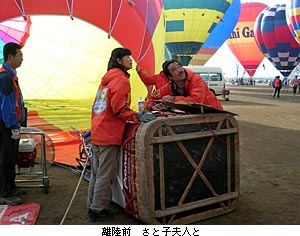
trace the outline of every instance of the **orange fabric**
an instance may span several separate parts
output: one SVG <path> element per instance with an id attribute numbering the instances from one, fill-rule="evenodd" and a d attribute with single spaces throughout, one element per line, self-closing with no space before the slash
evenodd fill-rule
<path id="1" fill-rule="evenodd" d="M 130 109 L 130 94 L 131 90 L 129 80 L 126 74 L 120 69 L 115 68 L 109 70 L 103 77 L 93 104 L 91 128 L 92 134 L 92 143 L 96 145 L 106 146 L 109 145 L 122 145 L 122 139 L 125 128 L 126 122 L 130 121 L 135 123 L 139 122 L 136 117 L 136 112 Z"/>
<path id="2" fill-rule="evenodd" d="M 187 79 L 185 83 L 185 89 L 187 93 L 187 96 L 175 96 L 174 102 L 182 101 L 186 101 L 208 105 L 219 109 L 224 110 L 221 104 L 213 93 L 209 89 L 205 81 L 197 74 L 188 69 L 184 69 L 187 74 Z M 168 95 L 173 95 L 171 87 L 171 84 L 166 84 L 159 90 L 148 95 L 146 99 L 145 105 L 148 110 L 153 106 L 155 100 L 160 100 L 163 96 Z"/>
<path id="3" fill-rule="evenodd" d="M 16 101 L 16 109 L 15 107 L 16 114 L 16 118 L 19 123 L 22 119 L 22 107 L 20 95 L 21 92 L 18 84 L 17 83 L 17 78 L 15 77 L 13 78 L 7 70 L 3 67 L 0 68 L 0 73 L 2 72 L 6 72 L 12 78 L 14 90 L 14 93 Z"/>
<path id="4" fill-rule="evenodd" d="M 76 157 L 79 157 L 79 146 L 81 142 L 80 137 L 75 134 L 74 131 L 69 132 L 65 132 L 51 124 L 39 116 L 36 111 L 29 111 L 28 113 L 27 122 L 29 127 L 35 127 L 40 129 L 51 138 L 52 143 L 53 141 L 55 151 L 54 160 L 55 163 L 59 163 L 72 166 L 77 166 L 78 162 L 76 161 Z M 50 158 L 46 156 L 47 161 Z M 45 145 L 50 145 L 49 143 Z"/>

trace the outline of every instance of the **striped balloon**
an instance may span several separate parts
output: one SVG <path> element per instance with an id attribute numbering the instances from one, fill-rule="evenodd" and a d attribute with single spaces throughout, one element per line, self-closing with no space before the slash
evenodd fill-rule
<path id="1" fill-rule="evenodd" d="M 202 45 L 219 22 L 221 21 L 224 14 L 231 4 L 233 0 L 191 0 L 163 0 L 164 11 L 163 12 L 166 25 L 165 44 L 173 59 L 178 59 L 183 65 L 187 65 L 191 59 L 192 55 L 197 54 Z"/>
<path id="2" fill-rule="evenodd" d="M 255 22 L 254 29 L 254 34 L 256 42 L 260 49 L 268 60 L 285 76 L 288 76 L 292 71 L 298 64 L 300 59 L 300 46 L 295 39 L 291 33 L 287 24 L 286 19 L 286 4 L 278 4 L 273 7 L 269 7 L 259 14 Z"/>
<path id="3" fill-rule="evenodd" d="M 225 13 L 222 19 L 215 28 L 204 43 L 199 51 L 197 55 L 194 55 L 190 63 L 192 65 L 204 65 L 216 52 L 223 44 L 225 42 L 237 23 L 240 14 L 241 8 L 241 4 L 240 0 L 233 0 L 232 3 L 228 9 Z"/>
<path id="4" fill-rule="evenodd" d="M 286 6 L 286 20 L 290 31 L 294 37 L 297 42 L 300 43 L 300 0 L 288 0 L 288 2 Z"/>

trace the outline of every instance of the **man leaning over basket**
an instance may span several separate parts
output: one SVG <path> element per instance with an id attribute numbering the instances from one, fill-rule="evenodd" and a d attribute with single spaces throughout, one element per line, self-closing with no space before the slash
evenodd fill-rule
<path id="1" fill-rule="evenodd" d="M 197 74 L 186 68 L 184 68 L 180 62 L 176 60 L 171 60 L 164 63 L 163 67 L 163 71 L 165 75 L 169 78 L 169 83 L 163 86 L 158 90 L 151 93 L 147 96 L 145 104 L 147 109 L 150 111 L 161 111 L 164 105 L 164 102 L 171 102 L 186 101 L 194 103 L 199 103 L 223 110 L 223 108 L 221 104 L 213 93 L 209 89 L 205 81 Z M 159 103 L 155 102 L 157 101 L 162 101 Z"/>

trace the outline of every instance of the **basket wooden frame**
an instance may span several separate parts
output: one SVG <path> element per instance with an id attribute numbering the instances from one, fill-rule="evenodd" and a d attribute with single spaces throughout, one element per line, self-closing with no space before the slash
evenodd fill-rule
<path id="1" fill-rule="evenodd" d="M 137 193 L 138 213 L 141 220 L 148 224 L 188 224 L 230 212 L 234 209 L 239 196 L 240 181 L 239 176 L 239 143 L 238 125 L 236 120 L 232 114 L 222 113 L 215 113 L 211 114 L 184 115 L 160 118 L 150 122 L 141 124 L 136 133 L 135 144 L 136 160 L 136 187 Z M 188 162 L 192 167 L 194 172 L 188 184 L 184 189 L 177 206 L 166 207 L 165 189 L 164 162 L 163 145 L 169 142 L 176 142 Z M 218 194 L 205 175 L 202 170 L 203 164 L 211 147 L 214 142 L 220 135 L 225 136 L 226 154 L 223 158 L 226 158 L 227 168 L 227 192 L 224 194 Z M 191 189 L 192 185 L 196 178 L 200 178 L 211 192 L 212 197 L 191 202 L 184 203 L 185 198 Z M 203 153 L 199 163 L 195 162 L 182 142 L 186 140 L 206 138 L 209 137 L 209 141 Z M 160 171 L 160 191 L 160 210 L 155 209 L 155 188 L 153 178 L 154 174 L 153 145 L 158 145 L 158 152 Z M 177 125 L 202 124 L 206 124 L 209 128 L 211 123 L 217 123 L 216 128 L 210 128 L 209 131 L 175 134 L 172 127 Z M 218 205 L 212 209 L 201 210 L 201 207 Z M 162 135 L 162 127 L 168 131 L 168 135 Z M 187 212 L 188 214 L 178 218 L 179 213 Z M 232 156 L 234 156 L 234 163 L 232 163 Z M 234 183 L 231 182 L 234 177 Z"/>

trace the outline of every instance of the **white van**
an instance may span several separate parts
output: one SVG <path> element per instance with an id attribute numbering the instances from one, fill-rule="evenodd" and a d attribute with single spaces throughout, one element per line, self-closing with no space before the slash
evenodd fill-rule
<path id="1" fill-rule="evenodd" d="M 220 67 L 215 67 L 197 66 L 183 66 L 186 68 L 191 70 L 195 73 L 199 74 L 202 78 L 204 80 L 205 80 L 209 88 L 216 96 L 221 95 L 225 85 L 225 82 L 223 73 Z"/>

